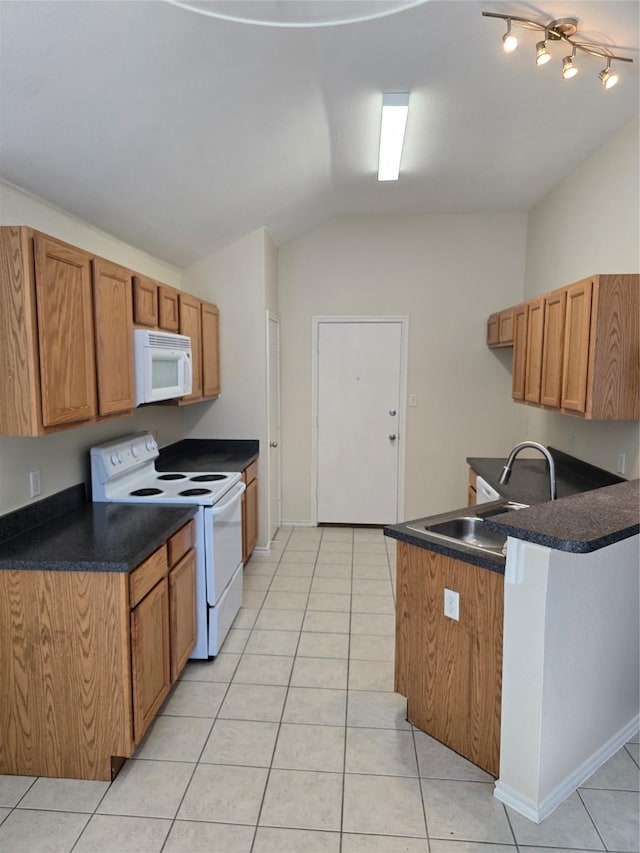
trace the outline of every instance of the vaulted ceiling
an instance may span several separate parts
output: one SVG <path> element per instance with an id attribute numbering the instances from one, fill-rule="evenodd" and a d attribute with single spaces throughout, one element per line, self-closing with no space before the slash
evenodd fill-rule
<path id="1" fill-rule="evenodd" d="M 307 28 L 267 27 L 204 16 L 162 0 L 1 1 L 0 6 L 0 177 L 164 260 L 183 267 L 262 225 L 281 243 L 332 217 L 353 213 L 527 211 L 558 181 L 639 111 L 639 2 L 555 2 L 545 4 L 425 0 L 388 16 L 340 26 Z M 580 73 L 571 81 L 562 80 L 559 67 L 567 45 L 552 45 L 553 61 L 538 69 L 534 61 L 536 33 L 522 33 L 519 50 L 508 56 L 501 49 L 503 22 L 481 17 L 481 10 L 532 16 L 539 20 L 577 16 L 582 35 L 632 57 L 635 63 L 620 65 L 621 84 L 607 92 L 599 83 L 600 59 L 580 55 Z M 376 179 L 381 92 L 411 91 L 410 108 L 400 181 L 379 184 Z M 403 5 L 387 0 L 352 2 L 211 2 L 209 9 L 286 18 L 383 10 Z"/>

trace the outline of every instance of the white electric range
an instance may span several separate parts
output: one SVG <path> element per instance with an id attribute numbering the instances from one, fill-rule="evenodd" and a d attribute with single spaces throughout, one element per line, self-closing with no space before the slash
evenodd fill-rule
<path id="1" fill-rule="evenodd" d="M 91 464 L 92 496 L 95 502 L 190 504 L 198 505 L 195 520 L 197 640 L 191 658 L 206 658 L 217 655 L 242 602 L 242 531 L 241 498 L 245 488 L 239 472 L 157 472 L 155 462 L 159 455 L 158 445 L 151 433 L 136 433 L 95 446 L 90 450 Z"/>

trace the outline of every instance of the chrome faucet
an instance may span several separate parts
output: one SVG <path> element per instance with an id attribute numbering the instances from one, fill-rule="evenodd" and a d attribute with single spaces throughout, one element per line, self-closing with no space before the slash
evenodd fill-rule
<path id="1" fill-rule="evenodd" d="M 511 475 L 513 465 L 515 458 L 522 449 L 529 448 L 535 449 L 541 452 L 545 457 L 548 463 L 549 468 L 550 490 L 551 500 L 555 500 L 557 496 L 557 490 L 554 459 L 548 449 L 539 443 L 531 441 L 524 441 L 517 444 L 511 451 L 499 479 L 499 484 L 503 485 L 508 483 Z"/>

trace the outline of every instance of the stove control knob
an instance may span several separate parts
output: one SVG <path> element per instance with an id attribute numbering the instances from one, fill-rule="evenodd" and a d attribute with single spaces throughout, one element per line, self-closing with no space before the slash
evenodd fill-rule
<path id="1" fill-rule="evenodd" d="M 146 442 L 146 449 L 150 451 L 152 451 L 156 445 L 155 446 L 155 441 L 152 439 L 148 439 Z"/>
<path id="2" fill-rule="evenodd" d="M 123 457 L 121 453 L 119 451 L 117 454 L 117 460 L 118 464 L 121 464 L 123 461 Z"/>
<path id="3" fill-rule="evenodd" d="M 136 445 L 132 445 L 131 452 L 133 457 L 136 458 L 140 455 L 140 451 L 139 449 Z"/>
<path id="4" fill-rule="evenodd" d="M 110 458 L 111 464 L 115 466 L 116 465 L 118 464 L 118 458 L 116 454 L 114 453 L 113 453 Z"/>

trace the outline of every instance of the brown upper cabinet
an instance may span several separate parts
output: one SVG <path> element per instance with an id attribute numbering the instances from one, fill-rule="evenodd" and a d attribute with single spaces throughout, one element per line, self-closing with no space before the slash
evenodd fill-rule
<path id="1" fill-rule="evenodd" d="M 180 334 L 191 337 L 192 359 L 192 393 L 182 398 L 180 402 L 185 403 L 193 402 L 202 398 L 202 334 L 201 311 L 201 301 L 195 297 L 185 293 L 179 293 L 179 302 Z"/>
<path id="2" fill-rule="evenodd" d="M 154 280 L 145 276 L 139 275 L 133 275 L 133 306 L 134 322 L 139 325 L 148 326 L 152 328 L 157 328 L 159 319 L 158 308 L 158 283 Z"/>
<path id="3" fill-rule="evenodd" d="M 158 290 L 158 303 L 159 325 L 160 329 L 172 332 L 179 332 L 179 308 L 178 291 L 165 285 L 159 285 Z"/>
<path id="4" fill-rule="evenodd" d="M 501 347 L 512 346 L 514 342 L 514 308 L 509 308 L 491 315 L 488 319 L 487 324 L 487 345 L 491 347 Z"/>
<path id="5" fill-rule="evenodd" d="M 218 397 L 220 392 L 219 343 L 219 311 L 217 306 L 202 301 L 201 308 L 202 342 L 202 373 L 203 397 Z"/>
<path id="6" fill-rule="evenodd" d="M 640 276 L 636 274 L 594 276 L 549 293 L 516 307 L 514 311 L 514 346 L 512 395 L 515 400 L 540 405 L 587 419 L 602 420 L 639 420 L 640 413 Z"/>
<path id="7" fill-rule="evenodd" d="M 127 413 L 135 407 L 132 332 L 133 327 L 132 306 L 132 275 L 130 271 L 107 261 L 93 259 L 93 272 L 94 312 L 96 336 L 96 360 L 98 391 L 98 410 L 100 415 Z"/>

